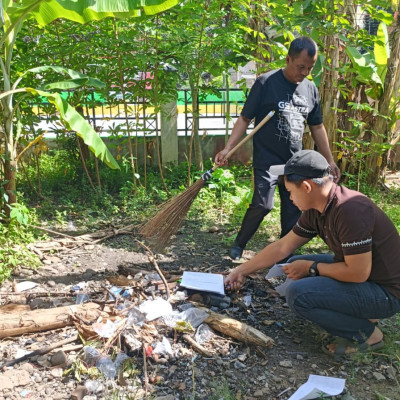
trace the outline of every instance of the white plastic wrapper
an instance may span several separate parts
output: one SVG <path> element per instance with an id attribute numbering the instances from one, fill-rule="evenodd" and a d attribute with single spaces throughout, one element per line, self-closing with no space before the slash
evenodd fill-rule
<path id="1" fill-rule="evenodd" d="M 156 319 L 160 317 L 164 317 L 169 315 L 173 312 L 171 304 L 167 301 L 161 298 L 157 298 L 154 300 L 147 300 L 139 305 L 139 309 L 142 313 L 146 314 L 146 320 L 151 321 Z"/>

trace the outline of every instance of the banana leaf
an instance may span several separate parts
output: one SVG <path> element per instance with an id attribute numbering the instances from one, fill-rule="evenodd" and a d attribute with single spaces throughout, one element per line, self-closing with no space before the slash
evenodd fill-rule
<path id="1" fill-rule="evenodd" d="M 75 131 L 78 136 L 81 137 L 84 142 L 94 154 L 98 158 L 113 169 L 120 169 L 118 164 L 98 134 L 88 122 L 65 100 L 57 93 L 52 93 L 32 88 L 25 88 L 27 92 L 37 96 L 42 96 L 47 98 L 50 103 L 54 104 L 60 113 L 60 117 L 70 130 Z"/>

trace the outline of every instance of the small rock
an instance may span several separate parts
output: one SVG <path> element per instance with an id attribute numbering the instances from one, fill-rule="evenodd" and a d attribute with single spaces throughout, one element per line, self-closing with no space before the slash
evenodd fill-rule
<path id="1" fill-rule="evenodd" d="M 55 378 L 59 378 L 62 377 L 63 373 L 63 372 L 62 368 L 55 368 L 50 371 L 51 376 Z"/>
<path id="2" fill-rule="evenodd" d="M 35 369 L 33 365 L 29 363 L 25 363 L 21 365 L 19 369 L 22 370 L 24 370 L 28 372 L 29 374 L 33 374 L 33 373 Z"/>
<path id="3" fill-rule="evenodd" d="M 381 381 L 386 380 L 385 376 L 382 373 L 375 371 L 373 373 L 374 378 L 379 381 Z"/>
<path id="4" fill-rule="evenodd" d="M 47 282 L 47 285 L 51 287 L 55 287 L 56 286 L 56 282 L 52 280 L 51 280 Z"/>
<path id="5" fill-rule="evenodd" d="M 86 395 L 87 391 L 86 387 L 84 386 L 78 386 L 71 394 L 71 400 L 82 400 L 85 395 Z"/>
<path id="6" fill-rule="evenodd" d="M 219 231 L 219 228 L 217 226 L 213 226 L 209 228 L 209 233 L 215 233 Z"/>
<path id="7" fill-rule="evenodd" d="M 54 390 L 53 388 L 49 387 L 48 386 L 45 390 L 46 395 L 49 396 L 53 394 Z"/>
<path id="8" fill-rule="evenodd" d="M 96 273 L 97 272 L 92 269 L 88 268 L 88 270 L 87 268 L 83 275 L 84 280 L 87 280 L 87 278 L 90 278 L 96 274 Z"/>
<path id="9" fill-rule="evenodd" d="M 284 361 L 280 361 L 279 365 L 285 368 L 292 368 L 292 362 L 289 360 L 282 360 Z"/>
<path id="10" fill-rule="evenodd" d="M 282 378 L 278 376 L 273 375 L 272 378 L 272 380 L 276 383 L 280 383 L 282 382 Z"/>
<path id="11" fill-rule="evenodd" d="M 66 387 L 70 389 L 73 389 L 75 386 L 75 381 L 71 379 L 71 381 L 70 379 L 67 383 L 66 381 Z"/>
<path id="12" fill-rule="evenodd" d="M 47 355 L 41 355 L 43 356 L 39 356 L 36 361 L 39 365 L 46 367 L 51 367 L 51 363 L 49 362 L 48 357 Z"/>
<path id="13" fill-rule="evenodd" d="M 234 363 L 234 367 L 237 369 L 245 369 L 246 367 L 246 365 L 241 362 L 236 360 Z"/>
<path id="14" fill-rule="evenodd" d="M 61 350 L 59 350 L 51 357 L 50 361 L 53 366 L 62 365 L 67 363 L 68 359 L 65 353 Z"/>
<path id="15" fill-rule="evenodd" d="M 388 378 L 393 380 L 396 379 L 396 372 L 395 368 L 394 368 L 390 366 L 391 367 L 388 367 L 386 371 Z"/>

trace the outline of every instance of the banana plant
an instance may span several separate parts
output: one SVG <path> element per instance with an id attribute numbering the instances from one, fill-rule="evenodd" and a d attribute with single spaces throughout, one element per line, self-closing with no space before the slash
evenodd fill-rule
<path id="1" fill-rule="evenodd" d="M 365 91 L 372 99 L 378 99 L 382 96 L 387 68 L 388 60 L 390 56 L 389 42 L 387 28 L 386 24 L 382 22 L 379 26 L 376 38 L 374 42 L 374 48 L 373 52 L 368 52 L 361 54 L 359 50 L 352 46 L 346 46 L 346 52 L 351 60 L 356 73 L 356 79 L 370 87 Z"/>
<path id="2" fill-rule="evenodd" d="M 16 178 L 18 163 L 17 147 L 22 127 L 18 121 L 19 107 L 21 102 L 25 101 L 27 95 L 43 96 L 56 106 L 64 123 L 78 134 L 95 154 L 99 158 L 111 168 L 119 168 L 117 163 L 99 136 L 85 119 L 76 112 L 54 89 L 68 89 L 77 88 L 83 85 L 97 87 L 102 83 L 78 72 L 49 66 L 30 69 L 26 72 L 37 73 L 52 69 L 56 72 L 67 73 L 71 79 L 46 85 L 40 88 L 18 87 L 25 74 L 12 82 L 12 56 L 17 36 L 24 22 L 29 18 L 34 18 L 42 26 L 50 23 L 58 18 L 62 18 L 84 23 L 109 17 L 118 18 L 125 18 L 134 17 L 144 14 L 153 15 L 168 9 L 177 4 L 179 0 L 101 0 L 90 2 L 71 0 L 0 0 L 0 47 L 1 51 L 0 66 L 2 77 L 0 92 L 0 98 L 2 109 L 0 133 L 0 141 L 4 141 L 3 166 L 4 175 L 0 187 L 4 187 L 3 197 L 0 202 L 11 205 L 16 202 Z M 5 208 L 7 214 L 10 208 Z"/>

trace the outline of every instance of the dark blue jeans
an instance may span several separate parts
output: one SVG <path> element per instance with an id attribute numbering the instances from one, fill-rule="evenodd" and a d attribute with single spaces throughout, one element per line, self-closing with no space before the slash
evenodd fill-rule
<path id="1" fill-rule="evenodd" d="M 299 209 L 294 205 L 290 199 L 290 195 L 287 191 L 284 185 L 279 185 L 277 176 L 269 174 L 268 170 L 254 169 L 254 192 L 252 201 L 247 210 L 240 229 L 235 241 L 237 245 L 244 248 L 256 231 L 266 215 L 273 209 L 274 203 L 274 194 L 277 185 L 281 201 L 280 215 L 281 223 L 281 237 L 285 236 L 292 228 L 296 223 L 299 218 L 301 213 Z"/>
<path id="2" fill-rule="evenodd" d="M 370 337 L 376 326 L 368 320 L 391 317 L 400 311 L 400 299 L 390 293 L 382 286 L 373 282 L 354 283 L 342 282 L 326 277 L 319 276 L 305 278 L 292 282 L 287 289 L 286 300 L 291 310 L 300 316 L 315 323 L 333 335 L 363 343 Z M 289 258 L 288 263 L 297 259 L 305 259 L 329 263 L 334 262 L 332 255 L 302 255 Z"/>

